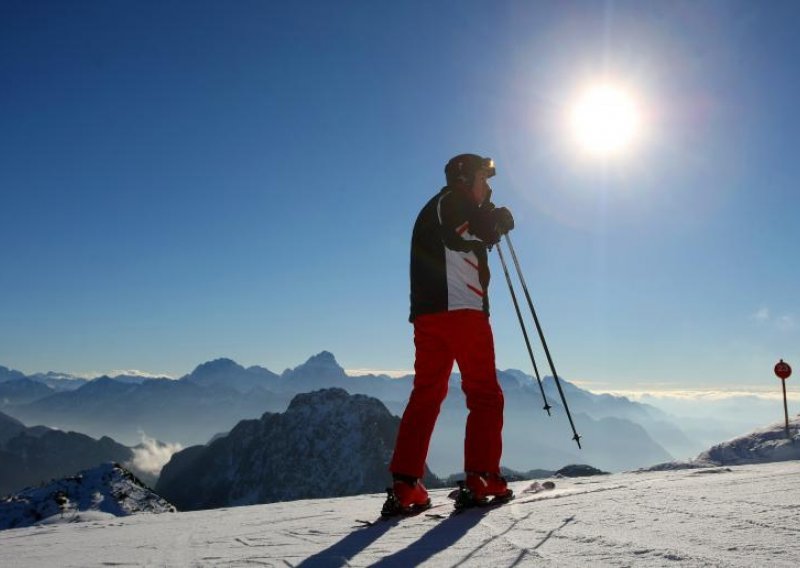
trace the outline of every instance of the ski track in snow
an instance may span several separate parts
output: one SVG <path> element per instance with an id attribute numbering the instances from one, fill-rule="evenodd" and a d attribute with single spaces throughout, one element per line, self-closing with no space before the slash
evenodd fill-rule
<path id="1" fill-rule="evenodd" d="M 337 499 L 300 501 L 184 513 L 145 514 L 84 522 L 42 525 L 0 532 L 0 567 L 180 566 L 249 566 L 298 567 L 490 566 L 497 568 L 524 566 L 742 567 L 747 566 L 793 567 L 800 566 L 800 494 L 795 486 L 800 477 L 800 461 L 787 462 L 712 469 L 613 474 L 601 477 L 558 480 L 554 490 L 532 495 L 521 494 L 508 505 L 485 510 L 475 509 L 441 520 L 420 515 L 361 527 L 356 519 L 377 519 L 384 496 L 379 494 Z M 431 491 L 435 503 L 447 502 L 447 490 Z M 527 483 L 511 484 L 519 492 Z"/>

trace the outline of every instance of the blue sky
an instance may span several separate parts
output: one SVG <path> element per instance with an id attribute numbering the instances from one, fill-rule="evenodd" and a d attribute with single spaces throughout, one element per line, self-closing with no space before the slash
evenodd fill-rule
<path id="1" fill-rule="evenodd" d="M 200 362 L 223 356 L 281 371 L 326 348 L 348 369 L 410 370 L 413 366 L 412 327 L 407 323 L 410 228 L 421 205 L 443 185 L 443 165 L 454 154 L 473 151 L 496 159 L 495 202 L 509 206 L 516 218 L 515 245 L 560 374 L 596 390 L 778 389 L 770 368 L 781 357 L 800 366 L 800 302 L 798 298 L 798 169 L 800 77 L 796 2 L 171 2 L 0 2 L 0 364 L 27 372 L 53 370 L 86 373 L 132 368 L 181 376 Z M 598 80 L 612 80 L 634 92 L 647 117 L 640 139 L 620 158 L 589 160 L 576 151 L 565 116 L 578 91 Z M 494 257 L 491 295 L 498 367 L 531 370 L 498 259 Z"/>

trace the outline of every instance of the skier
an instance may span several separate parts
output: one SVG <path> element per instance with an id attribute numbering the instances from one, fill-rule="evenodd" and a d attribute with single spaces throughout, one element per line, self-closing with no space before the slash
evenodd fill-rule
<path id="1" fill-rule="evenodd" d="M 458 362 L 468 409 L 464 448 L 465 486 L 475 504 L 487 503 L 489 498 L 507 499 L 513 496 L 500 472 L 504 397 L 496 376 L 493 336 L 489 320 L 488 288 L 489 282 L 488 249 L 515 226 L 508 208 L 496 208 L 490 201 L 492 191 L 487 180 L 495 174 L 494 161 L 474 154 L 461 154 L 451 159 L 445 166 L 446 186 L 425 205 L 417 217 L 412 236 L 410 270 L 411 292 L 410 320 L 413 324 L 416 354 L 413 390 L 402 418 L 390 468 L 394 483 L 382 512 L 386 516 L 422 510 L 430 506 L 427 490 L 421 480 L 434 426 L 448 389 L 448 383 L 454 362 Z"/>

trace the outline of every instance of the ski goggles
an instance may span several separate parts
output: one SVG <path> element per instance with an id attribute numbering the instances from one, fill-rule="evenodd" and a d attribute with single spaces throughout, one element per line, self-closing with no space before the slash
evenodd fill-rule
<path id="1" fill-rule="evenodd" d="M 487 178 L 493 177 L 496 173 L 495 165 L 493 159 L 489 158 L 483 158 L 481 168 L 487 171 Z"/>

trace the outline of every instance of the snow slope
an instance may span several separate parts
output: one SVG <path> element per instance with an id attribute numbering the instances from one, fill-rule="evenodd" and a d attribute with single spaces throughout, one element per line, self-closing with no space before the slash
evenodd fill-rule
<path id="1" fill-rule="evenodd" d="M 800 460 L 800 416 L 789 419 L 788 432 L 791 438 L 787 437 L 786 422 L 784 421 L 774 423 L 766 427 L 717 445 L 702 453 L 698 456 L 696 460 L 713 462 L 722 465 L 737 464 L 760 463 L 791 460 Z"/>
<path id="2" fill-rule="evenodd" d="M 800 415 L 789 419 L 787 437 L 786 421 L 776 422 L 765 427 L 752 432 L 715 445 L 691 460 L 666 462 L 645 469 L 649 471 L 669 470 L 721 466 L 776 462 L 791 460 L 800 460 Z"/>
<path id="3" fill-rule="evenodd" d="M 356 520 L 375 520 L 384 498 L 380 494 L 159 515 L 144 514 L 72 524 L 42 526 L 0 531 L 0 567 L 143 565 L 172 566 L 456 566 L 639 566 L 750 566 L 795 567 L 800 565 L 800 493 L 795 486 L 800 478 L 800 460 L 777 463 L 674 471 L 624 473 L 588 478 L 558 479 L 556 490 L 531 496 L 522 495 L 504 507 L 486 511 L 474 510 L 441 521 L 423 515 L 364 528 Z M 434 512 L 449 512 L 445 489 L 431 492 L 435 503 L 445 503 Z M 526 483 L 511 484 L 519 490 Z"/>

